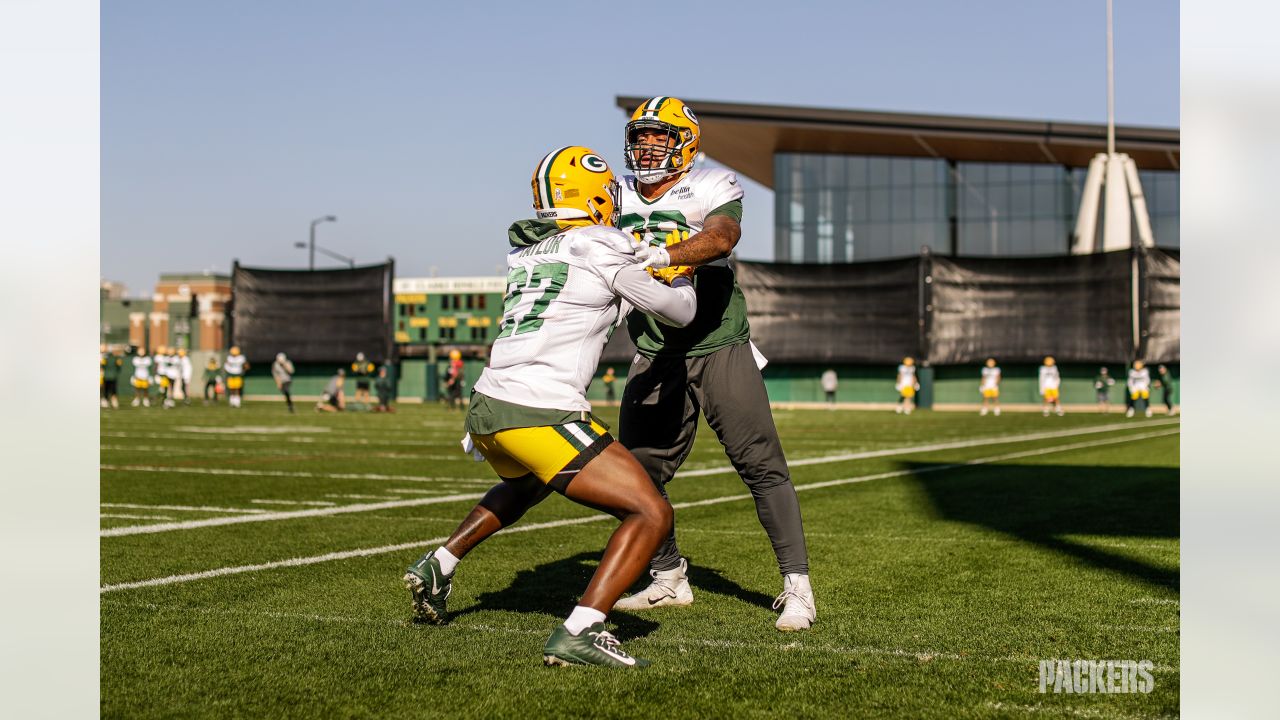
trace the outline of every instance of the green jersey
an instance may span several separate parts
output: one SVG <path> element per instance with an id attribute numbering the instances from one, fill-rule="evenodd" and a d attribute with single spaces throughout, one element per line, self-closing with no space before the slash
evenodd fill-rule
<path id="1" fill-rule="evenodd" d="M 621 208 L 619 228 L 650 244 L 669 246 L 703 230 L 706 220 L 714 215 L 723 215 L 741 221 L 743 193 L 735 173 L 721 168 L 696 168 L 689 171 L 660 197 L 651 201 L 641 196 L 635 176 L 625 176 L 620 188 Z M 707 355 L 722 348 L 747 342 L 750 338 L 745 299 L 726 258 L 699 267 L 693 277 L 698 305 L 696 317 L 687 327 L 679 328 L 664 324 L 638 311 L 628 317 L 628 332 L 640 353 L 651 358 L 659 356 L 695 357 Z"/>
<path id="2" fill-rule="evenodd" d="M 103 357 L 102 362 L 102 369 L 103 379 L 109 382 L 113 382 L 117 381 L 124 367 L 124 360 L 122 356 L 111 354 Z"/>

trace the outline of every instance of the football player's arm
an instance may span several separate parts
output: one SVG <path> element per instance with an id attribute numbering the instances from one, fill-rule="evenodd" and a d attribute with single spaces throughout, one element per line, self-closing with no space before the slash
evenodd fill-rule
<path id="1" fill-rule="evenodd" d="M 685 277 L 677 278 L 670 287 L 652 278 L 641 265 L 622 266 L 613 277 L 611 288 L 626 301 L 637 309 L 665 324 L 681 327 L 688 325 L 694 318 L 697 308 L 696 294 L 691 282 Z"/>
<path id="2" fill-rule="evenodd" d="M 738 220 L 728 215 L 716 214 L 706 218 L 702 231 L 690 236 L 687 240 L 667 247 L 671 266 L 696 266 L 728 257 L 736 246 L 741 237 L 741 227 Z"/>

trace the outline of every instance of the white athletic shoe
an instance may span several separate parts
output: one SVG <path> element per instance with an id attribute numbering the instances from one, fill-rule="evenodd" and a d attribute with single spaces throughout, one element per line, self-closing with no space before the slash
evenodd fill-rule
<path id="1" fill-rule="evenodd" d="M 998 406 L 994 408 L 994 415 L 998 417 L 1001 413 L 1001 409 Z"/>
<path id="2" fill-rule="evenodd" d="M 774 600 L 773 609 L 782 608 L 782 612 L 775 625 L 778 630 L 785 632 L 804 630 L 809 629 L 816 619 L 816 609 L 808 575 L 792 573 L 784 576 L 784 591 Z"/>
<path id="3" fill-rule="evenodd" d="M 1134 417 L 1135 412 L 1133 408 L 1130 408 L 1126 410 L 1125 416 L 1126 418 L 1130 418 Z"/>
<path id="4" fill-rule="evenodd" d="M 1150 418 L 1153 416 L 1153 412 L 1149 407 L 1145 412 L 1145 416 L 1146 418 Z"/>
<path id="5" fill-rule="evenodd" d="M 1056 415 L 1060 417 L 1065 415 L 1065 411 L 1061 408 L 1059 408 L 1055 410 L 1056 414 Z"/>
<path id="6" fill-rule="evenodd" d="M 614 606 L 615 610 L 633 611 L 672 606 L 686 606 L 692 604 L 694 599 L 687 577 L 688 564 L 686 559 L 681 558 L 678 568 L 666 571 L 650 571 L 653 581 L 646 588 L 635 594 L 620 600 Z"/>
<path id="7" fill-rule="evenodd" d="M 138 407 L 140 404 L 140 399 L 136 398 L 134 398 L 131 403 L 132 408 L 133 407 Z"/>
<path id="8" fill-rule="evenodd" d="M 1048 417 L 1050 412 L 1048 408 L 1044 408 L 1046 409 L 1043 409 L 1042 413 L 1044 417 Z"/>
<path id="9" fill-rule="evenodd" d="M 108 408 L 109 406 L 109 401 L 105 398 L 100 400 L 100 407 L 103 408 Z"/>
<path id="10" fill-rule="evenodd" d="M 988 408 L 984 407 L 980 409 L 980 416 L 986 416 L 988 413 Z"/>
<path id="11" fill-rule="evenodd" d="M 149 398 L 144 398 L 143 401 L 143 407 L 148 407 L 148 409 L 151 405 Z"/>
<path id="12" fill-rule="evenodd" d="M 902 414 L 903 412 L 903 407 L 902 405 L 899 405 L 895 406 L 895 413 L 898 414 Z"/>

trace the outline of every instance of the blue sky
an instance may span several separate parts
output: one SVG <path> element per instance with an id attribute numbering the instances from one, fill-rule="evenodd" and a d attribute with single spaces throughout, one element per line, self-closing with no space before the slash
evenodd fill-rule
<path id="1" fill-rule="evenodd" d="M 248 265 L 301 267 L 307 259 L 292 243 L 306 240 L 309 220 L 331 213 L 340 221 L 319 227 L 319 244 L 367 263 L 395 256 L 398 276 L 494 274 L 503 261 L 506 225 L 531 214 L 528 176 L 545 151 L 566 144 L 588 144 L 620 172 L 623 114 L 614 104 L 615 95 L 673 95 L 679 98 L 1092 122 L 1105 121 L 1105 3 L 994 0 L 965 2 L 603 3 L 252 2 L 176 3 L 158 0 L 116 0 L 102 5 L 102 277 L 127 282 L 132 294 L 148 294 L 160 272 L 228 271 L 233 257 Z M 1116 0 L 1117 122 L 1174 127 L 1179 124 L 1178 5 L 1169 1 Z M 747 182 L 742 256 L 771 258 L 773 193 Z"/>

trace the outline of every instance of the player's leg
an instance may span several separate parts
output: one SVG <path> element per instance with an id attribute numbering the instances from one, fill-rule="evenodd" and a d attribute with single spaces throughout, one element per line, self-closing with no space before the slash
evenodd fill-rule
<path id="1" fill-rule="evenodd" d="M 787 605 L 776 626 L 781 630 L 808 629 L 815 618 L 812 591 L 810 586 L 807 548 L 799 503 L 772 415 L 763 379 L 748 343 L 721 349 L 707 356 L 691 360 L 691 386 L 711 428 L 715 431 L 729 459 L 752 494 L 758 518 L 772 545 L 785 584 L 777 606 Z"/>
<path id="2" fill-rule="evenodd" d="M 425 554 L 406 570 L 404 579 L 413 597 L 414 622 L 437 624 L 445 622 L 446 602 L 457 565 L 470 551 L 494 533 L 517 522 L 527 511 L 551 493 L 551 488 L 529 472 L 510 479 L 505 478 L 487 492 L 443 545 Z M 490 464 L 501 473 L 516 474 L 526 472 L 524 468 L 502 455 L 495 454 Z"/>
<path id="3" fill-rule="evenodd" d="M 635 457 L 618 443 L 610 443 L 565 485 L 556 489 L 575 502 L 609 513 L 622 520 L 610 538 L 601 561 L 579 602 L 565 623 L 555 630 L 542 651 L 547 665 L 592 664 L 620 667 L 640 667 L 649 663 L 628 656 L 605 627 L 606 616 L 624 592 L 644 571 L 655 550 L 671 530 L 673 519 L 672 507 L 661 495 Z"/>
<path id="4" fill-rule="evenodd" d="M 698 422 L 698 409 L 688 389 L 688 361 L 682 358 L 652 359 L 637 355 L 629 371 L 619 410 L 619 441 L 633 454 L 665 499 L 665 486 L 685 460 L 693 446 Z M 673 529 L 654 554 L 650 564 L 651 584 L 633 595 L 620 601 L 616 607 L 625 610 L 643 610 L 656 607 L 690 605 L 694 600 L 687 577 L 687 562 L 680 554 Z"/>

